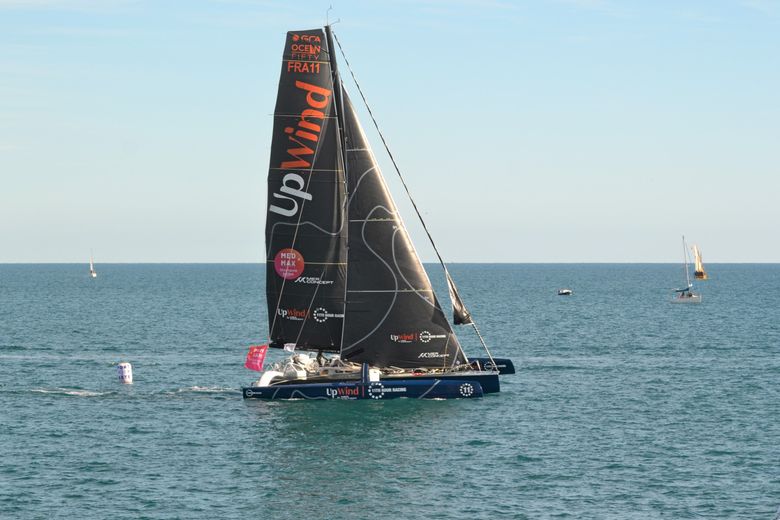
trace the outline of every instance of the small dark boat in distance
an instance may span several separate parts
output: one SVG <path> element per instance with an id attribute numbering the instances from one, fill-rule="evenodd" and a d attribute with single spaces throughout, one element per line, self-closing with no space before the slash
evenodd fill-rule
<path id="1" fill-rule="evenodd" d="M 573 292 L 571 289 L 563 288 L 561 289 L 559 289 L 557 293 L 560 296 L 568 296 L 573 294 Z"/>

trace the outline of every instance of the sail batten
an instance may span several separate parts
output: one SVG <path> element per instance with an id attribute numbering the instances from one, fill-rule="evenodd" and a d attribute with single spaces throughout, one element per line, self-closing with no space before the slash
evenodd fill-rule
<path id="1" fill-rule="evenodd" d="M 310 168 L 303 170 L 300 170 L 307 173 L 325 172 L 328 173 L 338 172 L 342 171 L 338 169 L 320 168 Z M 276 170 L 291 171 L 295 170 L 288 168 L 280 168 L 272 167 L 268 170 Z"/>
<path id="2" fill-rule="evenodd" d="M 429 288 L 420 288 L 418 289 L 403 289 L 381 290 L 364 289 L 358 290 L 352 289 L 348 289 L 347 293 L 370 293 L 393 292 L 417 292 L 415 293 L 424 292 L 428 292 L 433 293 L 433 289 Z"/>

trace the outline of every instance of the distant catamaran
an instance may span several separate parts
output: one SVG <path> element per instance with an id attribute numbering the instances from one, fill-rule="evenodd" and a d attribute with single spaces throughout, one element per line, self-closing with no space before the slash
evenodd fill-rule
<path id="1" fill-rule="evenodd" d="M 91 253 L 90 257 L 89 266 L 89 271 L 90 275 L 92 278 L 96 278 L 97 274 L 94 265 L 93 256 Z"/>
<path id="2" fill-rule="evenodd" d="M 263 372 L 259 380 L 242 391 L 245 398 L 278 399 L 313 399 L 466 398 L 499 391 L 499 374 L 515 373 L 510 360 L 493 358 L 482 341 L 488 357 L 468 359 L 444 313 L 399 214 L 339 74 L 334 51 L 334 36 L 329 27 L 287 33 L 275 113 L 268 183 L 268 201 L 266 227 L 266 294 L 268 307 L 270 347 L 294 352 L 288 359 Z M 482 340 L 443 262 L 456 324 L 470 324 Z M 260 371 L 267 346 L 256 346 L 250 352 L 246 366 Z M 316 352 L 314 357 L 298 351 Z"/>

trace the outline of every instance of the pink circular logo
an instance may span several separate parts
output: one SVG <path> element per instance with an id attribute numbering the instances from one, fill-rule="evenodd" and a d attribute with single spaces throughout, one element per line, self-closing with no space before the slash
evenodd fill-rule
<path id="1" fill-rule="evenodd" d="M 296 250 L 291 248 L 287 248 L 279 251 L 276 255 L 274 261 L 276 271 L 278 275 L 287 280 L 294 279 L 300 276 L 304 270 L 305 264 L 303 256 Z"/>

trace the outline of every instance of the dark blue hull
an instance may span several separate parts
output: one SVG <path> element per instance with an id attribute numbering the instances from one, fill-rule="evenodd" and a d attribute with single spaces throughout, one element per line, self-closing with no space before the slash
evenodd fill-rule
<path id="1" fill-rule="evenodd" d="M 443 379 L 408 378 L 404 379 L 384 379 L 380 382 L 346 381 L 323 383 L 304 383 L 273 385 L 265 387 L 243 387 L 243 398 L 275 399 L 345 399 L 350 400 L 365 399 L 380 400 L 398 398 L 433 399 L 474 398 L 483 396 L 483 388 L 478 381 L 471 379 Z"/>
<path id="2" fill-rule="evenodd" d="M 455 372 L 447 374 L 437 374 L 433 376 L 422 375 L 414 376 L 413 380 L 440 380 L 444 381 L 455 380 L 468 381 L 480 384 L 484 393 L 495 393 L 500 392 L 500 381 L 497 373 L 493 372 L 473 371 L 475 372 Z M 386 381 L 394 381 L 393 376 L 386 376 L 381 380 Z M 409 379 L 408 375 L 402 377 Z"/>

